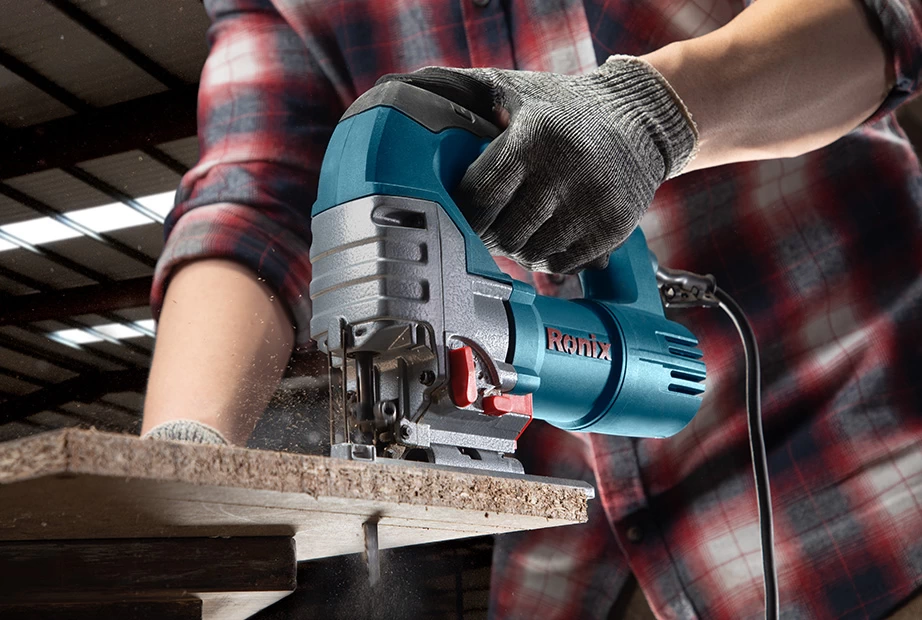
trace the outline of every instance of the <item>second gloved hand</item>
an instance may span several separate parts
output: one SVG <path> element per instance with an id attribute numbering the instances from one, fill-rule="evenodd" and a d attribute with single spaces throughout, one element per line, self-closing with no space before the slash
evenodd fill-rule
<path id="1" fill-rule="evenodd" d="M 507 256 L 532 270 L 570 274 L 586 267 L 605 267 L 609 256 L 634 230 L 663 181 L 680 173 L 696 152 L 697 132 L 686 109 L 662 76 L 646 62 L 633 57 L 615 55 L 595 71 L 581 76 L 494 69 L 446 69 L 431 67 L 412 73 L 385 76 L 381 81 L 400 80 L 438 93 L 489 119 L 492 111 L 508 115 L 508 127 L 469 168 L 455 194 L 459 207 L 492 252 Z"/>

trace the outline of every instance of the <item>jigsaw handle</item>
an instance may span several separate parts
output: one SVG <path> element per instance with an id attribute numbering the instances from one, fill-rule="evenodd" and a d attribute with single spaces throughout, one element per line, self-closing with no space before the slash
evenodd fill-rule
<path id="1" fill-rule="evenodd" d="M 663 308 L 658 291 L 655 273 L 656 269 L 652 255 L 648 249 L 642 230 L 638 227 L 619 248 L 610 255 L 607 267 L 600 269 L 586 269 L 579 275 L 585 298 L 626 307 L 632 307 L 663 316 Z"/>
<path id="2" fill-rule="evenodd" d="M 376 86 L 358 98 L 346 112 L 334 131 L 324 157 L 316 202 L 312 210 L 312 216 L 355 199 L 378 194 L 430 200 L 440 204 L 465 238 L 468 272 L 508 283 L 511 279 L 499 270 L 482 241 L 474 232 L 450 196 L 468 168 L 500 130 L 479 116 L 439 95 L 402 82 L 393 81 Z"/>

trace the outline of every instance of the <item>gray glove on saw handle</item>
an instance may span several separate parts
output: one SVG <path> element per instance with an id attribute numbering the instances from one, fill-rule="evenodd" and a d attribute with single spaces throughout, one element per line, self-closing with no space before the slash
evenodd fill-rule
<path id="1" fill-rule="evenodd" d="M 385 75 L 379 82 L 400 80 L 439 94 L 489 120 L 506 111 L 509 125 L 469 168 L 454 195 L 459 207 L 492 253 L 508 256 L 530 270 L 569 274 L 588 267 L 606 267 L 609 255 L 633 232 L 662 182 L 680 173 L 695 154 L 698 134 L 687 109 L 663 77 L 647 62 L 630 56 L 612 56 L 598 69 L 580 76 L 496 69 L 448 69 L 428 67 L 412 73 Z"/>

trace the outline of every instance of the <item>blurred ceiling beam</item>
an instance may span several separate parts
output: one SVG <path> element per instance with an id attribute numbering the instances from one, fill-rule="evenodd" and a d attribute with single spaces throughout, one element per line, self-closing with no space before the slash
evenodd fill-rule
<path id="1" fill-rule="evenodd" d="M 192 85 L 96 109 L 86 110 L 73 115 L 24 128 L 7 130 L 0 135 L 0 152 L 5 153 L 0 163 L 0 179 L 7 179 L 48 169 L 69 166 L 85 161 L 128 151 L 153 149 L 155 145 L 196 135 L 196 111 L 197 85 Z M 161 160 L 152 151 L 151 156 Z"/>
<path id="2" fill-rule="evenodd" d="M 30 323 L 46 320 L 59 320 L 69 317 L 90 314 L 103 314 L 113 311 L 148 306 L 152 281 L 152 277 L 139 277 L 111 283 L 84 286 L 66 289 L 9 297 L 5 298 L 0 311 L 0 326 Z"/>
<path id="3" fill-rule="evenodd" d="M 0 402 L 0 424 L 21 420 L 37 413 L 55 408 L 74 401 L 85 402 L 92 402 L 107 394 L 123 392 L 133 392 L 144 393 L 148 374 L 148 369 L 131 369 L 127 370 L 85 373 L 78 376 L 21 396 L 16 396 Z"/>
<path id="4" fill-rule="evenodd" d="M 53 6 L 74 22 L 78 24 L 108 46 L 117 51 L 123 56 L 162 84 L 172 89 L 181 87 L 185 85 L 182 80 L 154 61 L 114 32 L 106 27 L 93 17 L 78 7 L 69 0 L 44 0 L 49 4 Z"/>

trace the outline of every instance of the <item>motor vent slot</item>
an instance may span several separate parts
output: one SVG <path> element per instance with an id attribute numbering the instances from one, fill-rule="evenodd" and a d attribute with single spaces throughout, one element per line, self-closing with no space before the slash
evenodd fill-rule
<path id="1" fill-rule="evenodd" d="M 378 206 L 372 211 L 371 218 L 376 225 L 383 226 L 420 229 L 426 229 L 427 225 L 425 214 L 420 212 L 386 206 Z"/>
<path id="2" fill-rule="evenodd" d="M 699 396 L 704 392 L 704 388 L 680 384 L 670 384 L 668 387 L 668 391 L 676 393 L 679 393 L 691 396 Z"/>

